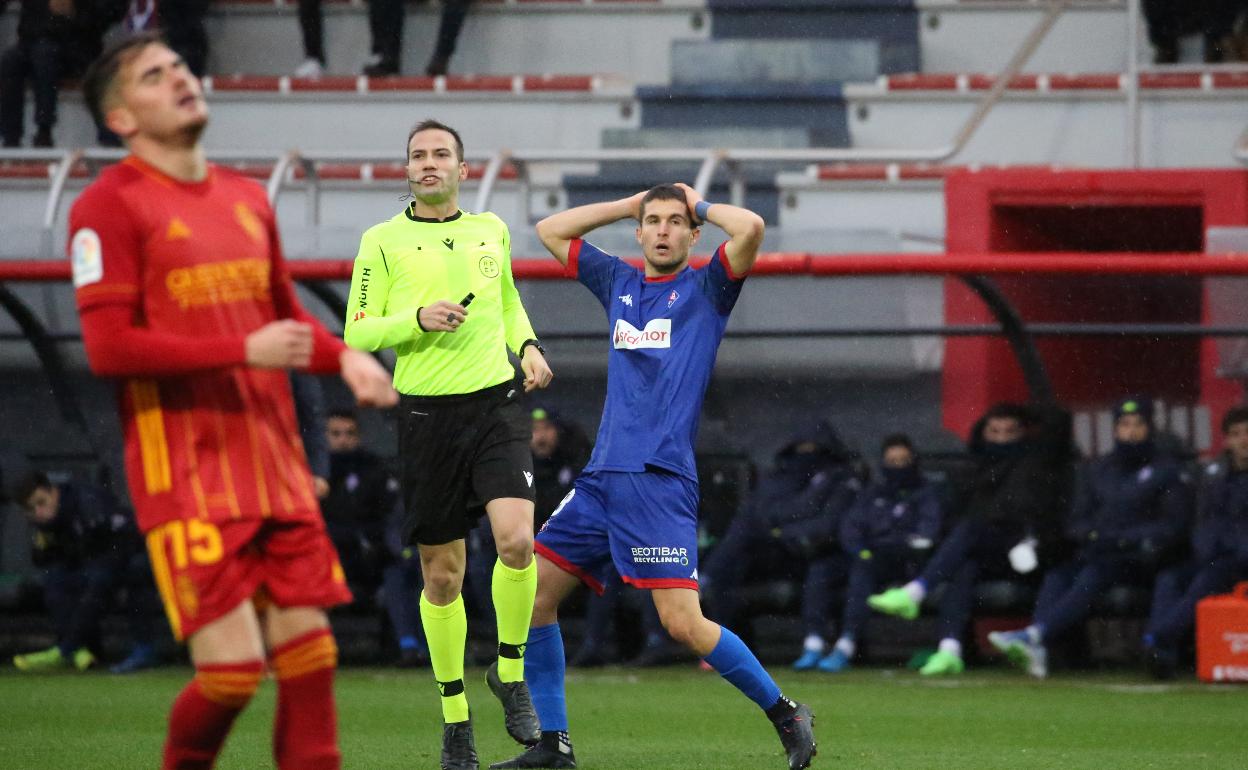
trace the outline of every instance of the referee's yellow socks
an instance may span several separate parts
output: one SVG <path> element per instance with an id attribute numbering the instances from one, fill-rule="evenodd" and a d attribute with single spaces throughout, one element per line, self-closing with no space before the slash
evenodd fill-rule
<path id="1" fill-rule="evenodd" d="M 428 644 L 431 663 L 440 693 L 444 721 L 449 723 L 466 721 L 470 715 L 463 681 L 467 623 L 462 595 L 446 606 L 439 606 L 430 602 L 422 591 L 420 599 L 420 615 Z"/>
<path id="2" fill-rule="evenodd" d="M 536 559 L 532 558 L 527 567 L 518 570 L 508 567 L 500 559 L 496 561 L 492 577 L 492 595 L 497 621 L 497 637 L 499 641 L 498 675 L 502 682 L 516 682 L 524 679 L 523 649 L 527 641 L 534 604 L 537 585 L 537 572 Z"/>

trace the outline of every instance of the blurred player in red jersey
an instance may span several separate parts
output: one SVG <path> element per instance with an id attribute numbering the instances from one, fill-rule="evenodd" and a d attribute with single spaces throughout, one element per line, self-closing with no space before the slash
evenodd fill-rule
<path id="1" fill-rule="evenodd" d="M 118 379 L 128 481 L 140 527 L 145 533 L 154 572 L 175 636 L 188 641 L 196 674 L 171 708 L 163 768 L 211 768 L 234 719 L 255 692 L 267 662 L 279 683 L 273 749 L 279 769 L 317 770 L 340 767 L 332 684 L 337 652 L 324 609 L 351 599 L 321 519 L 297 426 L 286 369 L 340 373 L 361 405 L 390 406 L 398 401 L 387 373 L 366 354 L 347 349 L 299 306 L 279 246 L 275 217 L 260 186 L 232 171 L 207 164 L 200 140 L 208 116 L 200 85 L 181 58 L 156 37 L 142 35 L 115 43 L 92 65 L 84 81 L 84 94 L 95 119 L 123 138 L 132 155 L 105 171 L 77 200 L 70 215 L 70 251 L 85 348 L 93 372 Z"/>

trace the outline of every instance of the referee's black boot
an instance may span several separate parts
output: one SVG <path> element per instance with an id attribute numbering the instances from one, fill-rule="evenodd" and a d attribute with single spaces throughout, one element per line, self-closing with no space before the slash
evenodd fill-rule
<path id="1" fill-rule="evenodd" d="M 814 715 L 806 704 L 794 703 L 795 708 L 787 716 L 772 721 L 783 745 L 790 770 L 803 770 L 809 767 L 812 759 L 817 752 L 813 731 Z"/>
<path id="2" fill-rule="evenodd" d="M 522 745 L 531 746 L 538 743 L 542 735 L 539 721 L 532 703 L 528 686 L 524 681 L 505 683 L 499 678 L 496 661 L 488 667 L 486 674 L 487 685 L 500 702 L 504 710 L 506 730 L 513 739 Z"/>
<path id="3" fill-rule="evenodd" d="M 471 717 L 466 722 L 444 723 L 441 758 L 441 770 L 479 770 L 479 760 L 476 752 Z"/>
<path id="4" fill-rule="evenodd" d="M 537 768 L 549 770 L 572 770 L 577 767 L 574 753 L 566 732 L 542 732 L 540 741 L 513 759 L 489 765 L 490 770 L 511 770 L 520 769 L 531 770 Z"/>

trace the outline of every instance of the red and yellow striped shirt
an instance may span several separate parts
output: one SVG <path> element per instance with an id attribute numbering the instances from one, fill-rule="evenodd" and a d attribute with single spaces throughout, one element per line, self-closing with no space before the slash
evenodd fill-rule
<path id="1" fill-rule="evenodd" d="M 233 171 L 211 166 L 206 180 L 196 183 L 179 182 L 133 156 L 102 173 L 77 200 L 70 215 L 70 255 L 88 359 L 97 375 L 120 377 L 119 395 L 129 487 L 140 527 L 145 531 L 169 520 L 195 518 L 212 521 L 267 517 L 295 518 L 319 515 L 295 416 L 287 372 L 245 366 L 245 336 L 272 321 L 288 317 L 312 323 L 316 334 L 311 372 L 336 372 L 343 345 L 300 307 L 282 257 L 274 216 L 259 185 Z"/>

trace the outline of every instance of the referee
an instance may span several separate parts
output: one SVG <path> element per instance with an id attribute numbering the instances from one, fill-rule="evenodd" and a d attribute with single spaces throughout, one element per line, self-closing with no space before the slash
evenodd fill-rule
<path id="1" fill-rule="evenodd" d="M 400 214 L 365 231 L 354 264 L 344 336 L 349 347 L 370 351 L 393 347 L 398 355 L 393 384 L 401 395 L 399 436 L 405 516 L 403 538 L 418 545 L 424 581 L 420 610 L 444 717 L 442 767 L 446 770 L 476 770 L 478 766 L 463 679 L 467 622 L 461 592 L 466 566 L 465 537 L 482 514 L 488 515 L 500 556 L 492 576 L 492 596 L 497 617 L 498 661 L 487 670 L 486 683 L 503 704 L 508 733 L 521 744 L 535 744 L 541 735 L 524 676 L 523 654 L 534 603 L 537 575 L 533 552 L 534 493 L 529 420 L 518 404 L 508 348 L 520 358 L 525 391 L 546 387 L 553 378 L 520 300 L 511 272 L 509 231 L 494 213 L 467 213 L 458 208 L 459 184 L 468 177 L 461 137 L 452 127 L 427 119 L 411 130 L 407 144 L 407 177 L 413 201 Z"/>

